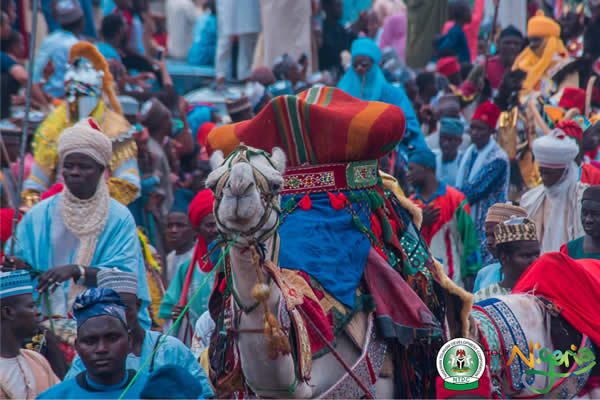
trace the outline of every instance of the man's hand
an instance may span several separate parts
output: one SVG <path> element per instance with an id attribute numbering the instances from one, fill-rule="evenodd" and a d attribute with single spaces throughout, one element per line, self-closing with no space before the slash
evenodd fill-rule
<path id="1" fill-rule="evenodd" d="M 172 313 L 172 318 L 174 321 L 179 317 L 185 306 L 177 304 L 178 305 L 173 306 Z"/>
<path id="2" fill-rule="evenodd" d="M 27 270 L 31 270 L 31 266 L 28 265 L 25 261 L 18 258 L 14 256 L 5 256 L 3 261 L 2 268 L 3 271 Z"/>
<path id="3" fill-rule="evenodd" d="M 426 226 L 434 224 L 439 219 L 440 215 L 440 210 L 439 208 L 435 208 L 431 205 L 430 205 L 423 208 L 423 226 Z"/>
<path id="4" fill-rule="evenodd" d="M 56 267 L 52 268 L 45 272 L 39 277 L 38 282 L 36 289 L 37 292 L 41 293 L 50 288 L 52 291 L 54 287 L 70 279 L 75 278 L 79 278 L 80 273 L 79 268 L 75 265 L 66 265 L 64 266 Z"/>

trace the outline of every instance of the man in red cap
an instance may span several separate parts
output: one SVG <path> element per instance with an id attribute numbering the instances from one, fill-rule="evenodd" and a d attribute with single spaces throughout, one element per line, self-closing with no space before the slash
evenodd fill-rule
<path id="1" fill-rule="evenodd" d="M 457 57 L 445 57 L 438 60 L 437 65 L 437 72 L 442 75 L 446 77 L 451 84 L 458 87 L 462 84 L 462 78 L 460 72 L 460 65 L 456 58 Z"/>
<path id="2" fill-rule="evenodd" d="M 190 261 L 181 265 L 170 284 L 164 296 L 160 307 L 159 318 L 175 321 L 179 316 L 189 300 L 201 286 L 204 280 L 208 279 L 200 294 L 190 306 L 187 313 L 188 320 L 180 325 L 177 336 L 189 346 L 191 342 L 194 327 L 198 318 L 207 310 L 209 297 L 212 291 L 214 279 L 205 275 L 213 273 L 213 265 L 209 259 L 204 262 L 203 258 L 208 252 L 208 245 L 215 240 L 218 234 L 213 209 L 214 197 L 211 190 L 205 189 L 197 194 L 190 204 L 188 211 L 188 217 L 198 235 L 194 253 Z M 165 331 L 170 327 L 170 323 L 165 323 Z"/>
<path id="3" fill-rule="evenodd" d="M 457 175 L 456 188 L 465 195 L 469 201 L 471 207 L 473 219 L 475 223 L 484 261 L 484 265 L 491 262 L 493 258 L 487 249 L 485 231 L 485 221 L 488 209 L 495 203 L 505 203 L 507 199 L 507 193 L 509 177 L 509 162 L 507 154 L 495 141 L 492 137 L 496 130 L 496 126 L 501 112 L 498 106 L 490 102 L 485 102 L 476 109 L 471 121 L 469 131 L 472 143 L 466 151 L 462 159 Z"/>
<path id="4" fill-rule="evenodd" d="M 595 135 L 594 130 L 591 126 L 584 131 L 582 127 L 578 122 L 571 120 L 567 121 L 562 121 L 556 124 L 556 128 L 559 129 L 567 135 L 575 140 L 579 147 L 579 153 L 575 159 L 575 162 L 579 168 L 579 182 L 594 185 L 600 185 L 600 170 L 590 164 L 584 162 L 584 156 L 586 152 L 595 150 L 598 146 L 598 137 Z M 585 117 L 579 116 L 578 118 L 583 118 Z"/>

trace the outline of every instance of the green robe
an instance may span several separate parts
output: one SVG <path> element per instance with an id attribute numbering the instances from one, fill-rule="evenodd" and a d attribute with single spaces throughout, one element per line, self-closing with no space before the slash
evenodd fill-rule
<path id="1" fill-rule="evenodd" d="M 433 53 L 433 42 L 437 35 L 441 34 L 444 23 L 448 20 L 448 0 L 405 0 L 407 11 L 406 61 L 407 65 L 412 68 L 422 68 L 432 59 Z"/>
<path id="2" fill-rule="evenodd" d="M 585 253 L 583 247 L 584 236 L 569 242 L 561 248 L 561 252 L 566 253 L 570 257 L 574 259 L 593 259 L 600 260 L 600 253 Z"/>

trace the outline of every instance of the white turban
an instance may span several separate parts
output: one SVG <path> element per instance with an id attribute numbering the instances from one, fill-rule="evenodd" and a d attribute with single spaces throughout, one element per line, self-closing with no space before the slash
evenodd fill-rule
<path id="1" fill-rule="evenodd" d="M 565 135 L 563 131 L 559 129 L 555 129 L 546 136 L 536 139 L 533 143 L 532 151 L 539 166 L 550 168 L 565 168 L 573 162 L 579 153 L 579 147 L 575 140 Z"/>
<path id="2" fill-rule="evenodd" d="M 64 160 L 69 154 L 76 153 L 87 155 L 105 167 L 109 166 L 112 155 L 112 144 L 109 138 L 103 134 L 94 118 L 87 118 L 81 120 L 71 127 L 64 130 L 60 136 L 58 142 L 58 153 L 60 160 Z"/>

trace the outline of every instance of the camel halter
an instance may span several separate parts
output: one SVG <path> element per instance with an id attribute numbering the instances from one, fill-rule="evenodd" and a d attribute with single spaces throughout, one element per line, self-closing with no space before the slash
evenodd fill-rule
<path id="1" fill-rule="evenodd" d="M 223 195 L 223 191 L 229 180 L 232 168 L 236 164 L 241 162 L 246 163 L 251 167 L 256 185 L 260 194 L 261 201 L 265 211 L 256 225 L 245 231 L 239 232 L 241 237 L 245 238 L 250 242 L 263 242 L 275 234 L 279 225 L 279 217 L 281 213 L 278 194 L 273 191 L 267 179 L 260 170 L 250 163 L 250 159 L 254 156 L 263 155 L 274 169 L 277 169 L 271 161 L 268 154 L 261 150 L 250 148 L 242 143 L 224 160 L 223 165 L 227 165 L 227 170 L 218 180 L 214 191 L 215 203 L 214 209 L 218 211 Z M 221 221 L 218 213 L 215 213 L 215 218 L 221 234 L 226 241 L 230 241 L 238 232 L 228 229 Z M 264 227 L 273 211 L 277 213 L 277 218 L 275 224 L 256 239 L 252 236 Z"/>

